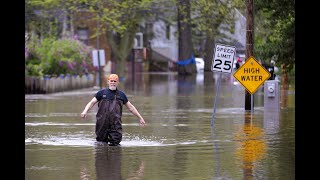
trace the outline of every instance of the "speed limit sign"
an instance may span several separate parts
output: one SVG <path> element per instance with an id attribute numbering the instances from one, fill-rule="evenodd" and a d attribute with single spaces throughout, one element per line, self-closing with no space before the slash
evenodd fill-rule
<path id="1" fill-rule="evenodd" d="M 221 44 L 216 44 L 215 50 L 214 57 L 211 68 L 212 71 L 216 71 L 226 73 L 231 73 L 232 71 L 234 60 L 234 58 L 236 54 L 236 49 L 234 46 L 230 46 Z"/>

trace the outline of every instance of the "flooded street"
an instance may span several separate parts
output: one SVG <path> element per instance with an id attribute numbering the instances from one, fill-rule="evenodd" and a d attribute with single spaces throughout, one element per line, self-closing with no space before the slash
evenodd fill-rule
<path id="1" fill-rule="evenodd" d="M 294 83 L 289 85 L 289 89 L 280 89 L 281 99 L 280 112 L 269 111 L 264 109 L 264 94 L 262 85 L 254 94 L 254 108 L 252 112 L 245 111 L 245 88 L 233 78 L 232 74 L 223 74 L 220 84 L 214 121 L 211 127 L 211 123 L 218 84 L 219 73 L 205 72 L 207 73 L 184 77 L 173 73 L 145 73 L 139 74 L 120 83 L 119 88 L 125 92 L 130 102 L 136 107 L 147 123 L 146 127 L 139 127 L 139 120 L 124 106 L 122 119 L 123 127 L 123 138 L 120 147 L 109 147 L 102 143 L 97 143 L 95 139 L 95 115 L 97 111 L 97 105 L 90 110 L 86 119 L 80 118 L 80 113 L 98 90 L 91 88 L 51 94 L 31 95 L 25 95 L 25 179 L 32 180 L 55 180 L 59 179 L 70 180 L 126 180 L 133 179 L 156 180 L 211 180 L 226 179 L 231 180 L 272 179 L 291 180 L 295 179 L 295 92 Z"/>

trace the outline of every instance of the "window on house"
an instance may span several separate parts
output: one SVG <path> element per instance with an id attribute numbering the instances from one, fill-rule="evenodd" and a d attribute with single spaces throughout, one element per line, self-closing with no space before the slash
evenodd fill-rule
<path id="1" fill-rule="evenodd" d="M 89 33 L 87 28 L 81 28 L 80 30 L 79 28 L 77 32 L 79 40 L 83 42 L 84 44 L 89 45 Z"/>

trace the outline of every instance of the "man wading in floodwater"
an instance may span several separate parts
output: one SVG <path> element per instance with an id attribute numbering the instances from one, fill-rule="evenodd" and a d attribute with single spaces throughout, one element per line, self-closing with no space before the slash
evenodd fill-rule
<path id="1" fill-rule="evenodd" d="M 108 84 L 109 88 L 105 88 L 98 91 L 92 99 L 85 107 L 83 111 L 80 115 L 83 119 L 87 116 L 87 112 L 98 102 L 98 111 L 96 115 L 96 127 L 95 131 L 96 135 L 96 140 L 108 143 L 112 146 L 118 146 L 122 139 L 122 123 L 121 119 L 122 115 L 122 108 L 124 104 L 127 107 L 131 113 L 139 118 L 140 124 L 141 126 L 145 126 L 145 122 L 143 118 L 135 107 L 135 106 L 130 103 L 127 98 L 126 94 L 117 88 L 119 84 L 119 79 L 117 74 L 110 74 L 108 77 Z"/>

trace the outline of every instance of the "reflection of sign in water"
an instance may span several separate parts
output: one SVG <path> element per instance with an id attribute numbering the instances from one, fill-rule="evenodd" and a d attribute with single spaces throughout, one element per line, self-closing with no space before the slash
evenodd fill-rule
<path id="1" fill-rule="evenodd" d="M 264 111 L 264 118 L 263 123 L 265 132 L 269 134 L 274 134 L 278 133 L 278 132 L 280 128 L 279 117 L 280 119 L 279 111 Z"/>
<path id="2" fill-rule="evenodd" d="M 259 63 L 255 60 L 253 56 L 250 56 L 242 66 L 235 72 L 233 76 L 245 87 L 250 94 L 252 94 L 270 77 L 270 73 Z"/>
<path id="3" fill-rule="evenodd" d="M 235 139 L 240 143 L 239 147 L 236 152 L 237 156 L 239 156 L 239 159 L 242 159 L 244 166 L 245 169 L 251 169 L 254 162 L 255 162 L 263 158 L 263 157 L 266 152 L 266 143 L 262 140 L 263 133 L 262 129 L 258 127 L 253 126 L 248 123 L 242 128 L 240 128 L 239 132 L 235 135 Z"/>

